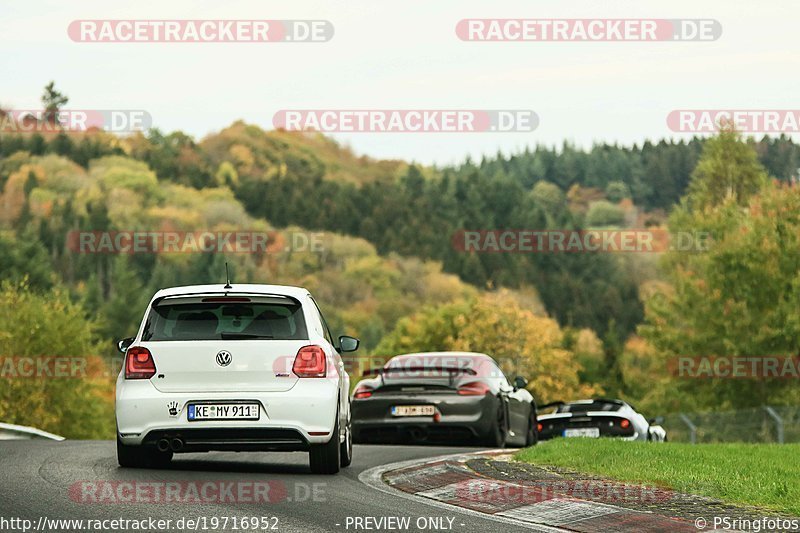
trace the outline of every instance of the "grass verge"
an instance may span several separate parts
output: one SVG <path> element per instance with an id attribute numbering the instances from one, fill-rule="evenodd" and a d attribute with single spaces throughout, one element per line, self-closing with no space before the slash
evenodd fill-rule
<path id="1" fill-rule="evenodd" d="M 800 517 L 800 444 L 700 444 L 631 442 L 608 439 L 571 439 L 559 438 L 518 452 L 514 459 L 535 464 L 559 466 L 623 481 L 648 483 L 685 492 L 713 497 L 730 503 L 755 505 Z"/>

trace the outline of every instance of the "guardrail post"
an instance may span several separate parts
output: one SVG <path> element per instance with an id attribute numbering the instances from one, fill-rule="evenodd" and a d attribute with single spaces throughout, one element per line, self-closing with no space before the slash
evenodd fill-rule
<path id="1" fill-rule="evenodd" d="M 680 416 L 681 420 L 687 425 L 690 431 L 690 441 L 692 444 L 696 444 L 696 440 L 697 428 L 692 422 L 685 414 L 681 413 Z"/>
<path id="2" fill-rule="evenodd" d="M 776 423 L 777 436 L 777 440 L 779 444 L 784 444 L 784 424 L 783 420 L 779 415 L 773 408 L 769 406 L 765 406 L 764 408 L 770 417 L 774 419 Z"/>

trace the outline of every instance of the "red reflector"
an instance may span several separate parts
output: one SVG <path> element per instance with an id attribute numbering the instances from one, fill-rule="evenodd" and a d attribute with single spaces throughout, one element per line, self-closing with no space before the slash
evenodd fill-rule
<path id="1" fill-rule="evenodd" d="M 314 345 L 302 347 L 298 352 L 294 361 L 292 369 L 295 374 L 300 378 L 317 377 L 326 377 L 326 356 L 324 351 L 321 347 Z"/>
<path id="2" fill-rule="evenodd" d="M 372 396 L 372 389 L 364 385 L 360 385 L 362 386 L 358 386 L 354 392 L 354 399 L 363 399 L 368 398 Z"/>
<path id="3" fill-rule="evenodd" d="M 202 299 L 202 302 L 209 302 L 211 303 L 216 302 L 250 302 L 252 299 L 245 297 L 208 297 Z"/>
<path id="4" fill-rule="evenodd" d="M 309 435 L 314 436 L 324 436 L 329 434 L 329 432 L 309 432 Z"/>
<path id="5" fill-rule="evenodd" d="M 491 392 L 489 386 L 483 382 L 473 382 L 462 385 L 457 390 L 459 395 L 473 395 L 477 396 L 489 394 Z"/>
<path id="6" fill-rule="evenodd" d="M 136 346 L 128 348 L 126 355 L 125 379 L 149 379 L 156 373 L 156 369 L 154 361 L 150 352 L 147 348 Z"/>
<path id="7" fill-rule="evenodd" d="M 630 421 L 627 419 L 622 419 L 620 423 L 620 427 L 624 429 L 628 428 L 630 425 Z"/>
<path id="8" fill-rule="evenodd" d="M 537 431 L 540 432 L 543 430 L 543 425 L 540 423 L 538 423 L 537 426 Z"/>

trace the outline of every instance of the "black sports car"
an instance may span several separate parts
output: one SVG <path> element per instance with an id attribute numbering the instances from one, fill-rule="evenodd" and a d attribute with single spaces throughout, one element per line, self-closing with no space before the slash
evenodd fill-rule
<path id="1" fill-rule="evenodd" d="M 382 368 L 365 373 L 373 377 L 359 381 L 352 395 L 352 415 L 353 437 L 356 442 L 407 442 L 422 443 L 435 442 L 480 443 L 493 447 L 503 447 L 507 444 L 518 446 L 533 445 L 536 441 L 536 407 L 533 397 L 525 388 L 527 381 L 519 376 L 511 386 L 495 361 L 485 354 L 457 352 L 435 352 L 400 355 L 392 358 Z"/>
<path id="2" fill-rule="evenodd" d="M 545 411 L 551 408 L 556 408 L 551 412 L 539 415 L 538 420 L 539 439 L 544 440 L 556 437 L 614 437 L 626 440 L 637 440 L 663 442 L 667 440 L 665 430 L 659 425 L 661 421 L 660 417 L 649 421 L 623 400 L 605 399 L 592 399 L 569 402 L 555 402 L 541 406 L 539 411 Z"/>

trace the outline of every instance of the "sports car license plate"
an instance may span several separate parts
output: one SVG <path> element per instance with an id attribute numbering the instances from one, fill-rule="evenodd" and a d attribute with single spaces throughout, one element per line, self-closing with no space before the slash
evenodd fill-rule
<path id="1" fill-rule="evenodd" d="M 565 437 L 587 437 L 598 438 L 600 434 L 599 428 L 577 428 L 573 429 L 565 429 L 563 435 Z"/>
<path id="2" fill-rule="evenodd" d="M 393 406 L 390 413 L 394 416 L 432 416 L 435 414 L 435 410 L 434 406 L 428 405 L 412 405 L 408 406 Z"/>
<path id="3" fill-rule="evenodd" d="M 203 404 L 189 404 L 188 409 L 188 421 L 209 420 L 259 420 L 260 416 L 260 409 L 259 404 L 247 403 Z"/>

